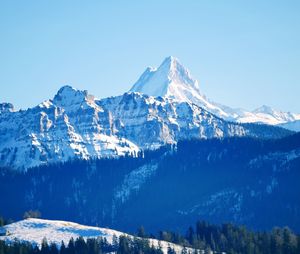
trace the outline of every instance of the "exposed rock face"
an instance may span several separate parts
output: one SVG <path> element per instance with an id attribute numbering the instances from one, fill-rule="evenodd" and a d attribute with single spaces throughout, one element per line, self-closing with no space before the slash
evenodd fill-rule
<path id="1" fill-rule="evenodd" d="M 140 149 L 153 149 L 165 144 L 175 144 L 178 140 L 187 139 L 238 136 L 274 137 L 272 127 L 261 132 L 251 127 L 225 121 L 193 103 L 164 97 L 152 97 L 144 94 L 131 92 L 120 96 L 97 100 L 86 91 L 77 90 L 69 86 L 64 86 L 58 91 L 53 100 L 48 100 L 29 110 L 13 111 L 11 106 L 2 106 L 3 111 L 0 115 L 0 156 L 1 160 L 0 166 L 7 166 L 22 169 L 44 164 L 70 160 L 78 158 L 83 159 L 120 156 L 128 154 L 133 155 L 137 154 Z"/>
<path id="2" fill-rule="evenodd" d="M 46 101 L 33 108 L 24 111 L 12 112 L 5 114 L 0 114 L 0 135 L 1 139 L 0 150 L 1 161 L 0 166 L 8 166 L 16 168 L 27 168 L 43 164 L 69 160 L 75 158 L 88 159 L 92 157 L 124 155 L 125 154 L 135 153 L 139 150 L 137 146 L 128 140 L 113 135 L 113 129 L 110 120 L 110 113 L 97 105 L 92 97 L 88 95 L 86 91 L 82 92 L 67 86 L 59 90 L 53 100 Z"/>
<path id="3" fill-rule="evenodd" d="M 110 112 L 115 121 L 114 125 L 118 134 L 129 139 L 142 148 L 149 148 L 168 143 L 175 143 L 181 139 L 206 138 L 232 136 L 236 135 L 241 136 L 245 135 L 246 131 L 242 126 L 235 124 L 229 123 L 215 116 L 197 105 L 187 102 L 180 102 L 171 99 L 159 97 L 156 98 L 138 93 L 126 93 L 121 96 L 104 99 L 97 102 L 100 106 Z"/>

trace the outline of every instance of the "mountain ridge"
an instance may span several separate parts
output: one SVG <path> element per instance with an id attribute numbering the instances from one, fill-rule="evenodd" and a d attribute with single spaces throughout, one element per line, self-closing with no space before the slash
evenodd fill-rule
<path id="1" fill-rule="evenodd" d="M 65 161 L 77 158 L 83 159 L 135 155 L 143 149 L 154 149 L 165 144 L 175 144 L 180 140 L 186 139 L 239 136 L 254 136 L 260 138 L 276 138 L 293 133 L 279 129 L 262 125 L 258 126 L 239 123 L 246 122 L 275 124 L 300 118 L 300 114 L 284 113 L 273 109 L 267 106 L 263 106 L 251 112 L 240 109 L 234 109 L 211 101 L 200 91 L 198 81 L 192 77 L 189 71 L 181 64 L 177 58 L 171 56 L 166 58 L 158 68 L 147 68 L 129 92 L 119 96 L 97 99 L 86 90 L 78 90 L 69 85 L 61 87 L 52 99 L 47 100 L 29 109 L 16 111 L 11 103 L 0 104 L 0 153 L 1 160 L 0 166 L 6 166 L 25 169 L 43 164 L 54 163 L 59 160 Z M 290 124 L 282 126 L 288 128 Z"/>
<path id="2" fill-rule="evenodd" d="M 256 122 L 274 125 L 282 124 L 300 119 L 300 113 L 298 114 L 276 110 L 264 105 L 252 111 L 239 108 L 237 109 L 215 102 L 209 99 L 200 91 L 198 81 L 192 77 L 189 70 L 182 65 L 176 57 L 171 56 L 166 58 L 158 68 L 148 67 L 146 70 L 136 82 L 129 91 L 141 92 L 153 96 L 157 96 L 173 98 L 179 101 L 191 102 L 196 104 L 224 119 L 230 121 L 240 122 L 244 123 L 249 122 Z"/>
<path id="3" fill-rule="evenodd" d="M 9 110 L 0 114 L 0 137 L 2 141 L 0 145 L 0 155 L 1 159 L 0 166 L 10 166 L 16 168 L 24 169 L 48 163 L 54 163 L 58 160 L 65 161 L 77 158 L 86 159 L 104 157 L 110 157 L 130 155 L 134 156 L 142 149 L 154 149 L 165 144 L 174 144 L 182 139 L 239 136 L 252 136 L 268 138 L 274 138 L 289 134 L 288 130 L 284 131 L 279 128 L 263 126 L 254 129 L 254 126 L 228 122 L 218 117 L 193 103 L 180 101 L 165 97 L 154 97 L 139 93 L 126 93 L 122 95 L 98 100 L 86 91 L 78 90 L 69 86 L 63 86 L 52 99 L 47 100 L 34 107 L 26 110 L 14 111 Z"/>
<path id="4" fill-rule="evenodd" d="M 105 228 L 81 225 L 73 222 L 57 220 L 51 220 L 31 218 L 9 224 L 2 228 L 9 233 L 5 236 L 0 236 L 0 240 L 7 242 L 5 243 L 22 242 L 29 243 L 40 248 L 44 239 L 46 239 L 49 244 L 55 244 L 59 249 L 63 241 L 66 246 L 71 239 L 75 240 L 81 237 L 86 241 L 88 239 L 96 239 L 99 237 L 105 238 L 110 245 L 114 244 L 115 238 L 119 239 L 122 235 L 132 239 L 135 237 L 126 233 L 111 229 Z M 141 238 L 149 241 L 150 246 L 157 248 L 161 247 L 163 253 L 167 254 L 169 248 L 173 248 L 175 253 L 180 254 L 185 247 L 173 243 L 150 238 Z M 195 249 L 189 248 L 185 248 L 187 253 L 194 253 Z"/>

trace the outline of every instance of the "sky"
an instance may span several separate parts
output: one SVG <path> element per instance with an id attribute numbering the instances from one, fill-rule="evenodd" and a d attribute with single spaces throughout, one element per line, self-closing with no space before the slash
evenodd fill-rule
<path id="1" fill-rule="evenodd" d="M 177 1 L 129 1 L 103 0 L 91 1 L 60 1 L 32 1 L 0 0 L 0 102 L 12 102 L 16 108 L 26 109 L 54 96 L 62 85 L 71 85 L 77 89 L 87 90 L 98 98 L 122 94 L 129 90 L 147 66 L 159 66 L 165 57 L 172 55 L 178 58 L 182 64 L 189 69 L 193 77 L 199 81 L 201 92 L 214 101 L 233 107 L 240 107 L 252 110 L 264 104 L 286 111 L 300 112 L 300 1 L 260 1 L 234 1 L 230 0 L 200 1 L 191 0 Z"/>

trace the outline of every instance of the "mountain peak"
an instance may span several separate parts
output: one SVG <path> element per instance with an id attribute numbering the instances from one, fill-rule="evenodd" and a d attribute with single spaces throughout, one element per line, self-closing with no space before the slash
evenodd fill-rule
<path id="1" fill-rule="evenodd" d="M 166 58 L 157 69 L 149 66 L 130 90 L 132 92 L 138 92 L 146 94 L 153 96 L 170 97 L 182 101 L 186 101 L 186 94 L 191 93 L 195 94 L 196 93 L 200 95 L 198 83 L 190 74 L 190 73 L 179 61 L 176 57 L 170 56 Z"/>
<path id="2" fill-rule="evenodd" d="M 61 96 L 74 95 L 77 93 L 87 93 L 86 89 L 85 91 L 81 91 L 69 85 L 65 85 L 63 86 L 58 90 L 57 95 Z"/>
<path id="3" fill-rule="evenodd" d="M 87 99 L 88 95 L 88 94 L 87 90 L 81 91 L 82 90 L 78 90 L 69 85 L 65 85 L 59 89 L 53 100 L 54 103 L 61 106 L 66 106 L 81 103 Z"/>
<path id="4" fill-rule="evenodd" d="M 176 57 L 170 56 L 166 58 L 165 59 L 160 66 L 159 65 L 158 71 L 160 71 L 167 76 L 169 81 L 170 81 L 170 85 L 172 82 L 178 84 L 187 85 L 197 89 L 199 89 L 198 84 L 198 83 L 191 75 L 188 69 L 184 67 Z"/>
<path id="5" fill-rule="evenodd" d="M 165 58 L 161 65 L 157 68 L 149 67 L 144 72 L 130 90 L 130 92 L 137 92 L 157 97 L 167 97 L 182 102 L 187 102 L 196 104 L 210 111 L 219 116 L 225 118 L 229 115 L 219 106 L 211 102 L 200 92 L 198 82 L 197 80 L 193 78 L 188 69 L 183 66 L 177 58 L 173 56 L 168 56 L 170 57 Z"/>
<path id="6" fill-rule="evenodd" d="M 161 65 L 161 66 L 164 65 L 170 66 L 169 67 L 170 69 L 175 66 L 176 66 L 177 62 L 178 64 L 179 62 L 178 58 L 177 58 L 173 56 L 169 56 L 165 58 Z"/>
<path id="7" fill-rule="evenodd" d="M 137 92 L 148 95 L 158 97 L 158 96 L 170 98 L 182 102 L 193 103 L 222 118 L 229 121 L 248 122 L 260 122 L 270 124 L 277 124 L 294 120 L 300 119 L 300 114 L 295 114 L 287 112 L 282 112 L 265 105 L 252 111 L 249 111 L 241 109 L 234 109 L 212 101 L 208 99 L 205 95 L 200 92 L 197 80 L 192 77 L 188 69 L 184 67 L 178 59 L 173 56 L 168 56 L 164 60 L 158 68 L 148 67 L 133 86 L 130 90 L 130 92 Z"/>
<path id="8" fill-rule="evenodd" d="M 262 106 L 254 110 L 253 113 L 263 113 L 272 114 L 276 111 L 271 107 L 266 105 L 262 105 Z"/>

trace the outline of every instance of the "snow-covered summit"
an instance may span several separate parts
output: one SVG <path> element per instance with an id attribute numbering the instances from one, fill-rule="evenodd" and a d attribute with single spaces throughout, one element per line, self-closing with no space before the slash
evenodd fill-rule
<path id="1" fill-rule="evenodd" d="M 179 62 L 177 58 L 171 56 L 166 58 L 158 68 L 154 68 L 148 67 L 139 79 L 133 86 L 130 91 L 135 92 L 139 92 L 147 94 L 153 96 L 167 96 L 182 100 L 186 98 L 183 98 L 185 91 L 195 91 L 195 93 L 199 93 L 199 86 L 197 80 L 193 79 L 190 74 L 188 70 Z"/>
<path id="2" fill-rule="evenodd" d="M 77 105 L 81 105 L 84 103 L 93 103 L 94 99 L 94 96 L 90 95 L 89 95 L 87 90 L 79 90 L 72 87 L 73 86 L 66 85 L 59 89 L 53 100 L 53 103 L 58 106 L 65 107 L 73 107 Z"/>
<path id="3" fill-rule="evenodd" d="M 254 113 L 261 113 L 268 114 L 272 114 L 276 111 L 271 107 L 266 105 L 262 105 L 262 106 L 252 111 Z"/>
<path id="4" fill-rule="evenodd" d="M 138 80 L 129 91 L 134 92 L 138 92 L 153 96 L 158 96 L 171 98 L 181 102 L 185 102 L 194 103 L 206 109 L 215 114 L 224 118 L 228 117 L 228 115 L 223 109 L 212 103 L 202 94 L 199 89 L 199 85 L 197 80 L 193 78 L 188 69 L 181 64 L 177 58 L 171 56 L 166 58 L 158 68 L 148 67 Z"/>
<path id="5" fill-rule="evenodd" d="M 182 65 L 177 58 L 171 56 L 166 58 L 158 68 L 148 67 L 130 90 L 132 92 L 138 92 L 149 95 L 171 98 L 181 102 L 186 102 L 193 103 L 222 118 L 229 121 L 244 122 L 255 122 L 275 125 L 300 119 L 300 114 L 293 114 L 295 113 L 277 111 L 270 107 L 265 105 L 253 111 L 251 111 L 239 108 L 235 109 L 228 106 L 217 103 L 209 99 L 200 91 L 198 81 L 190 74 L 189 70 Z"/>
<path id="6" fill-rule="evenodd" d="M 251 112 L 244 111 L 240 113 L 238 120 L 242 122 L 252 122 L 267 123 L 273 125 L 278 125 L 280 124 L 292 122 L 300 119 L 300 114 L 293 113 L 289 112 L 285 112 L 278 110 L 266 105 L 264 105 L 256 109 Z"/>

